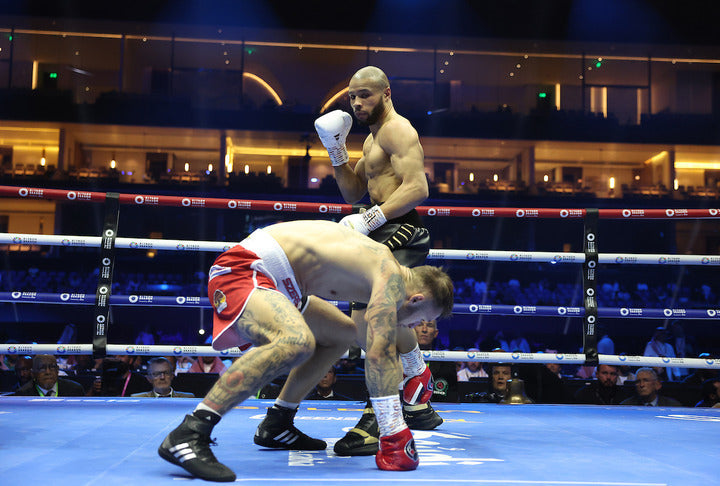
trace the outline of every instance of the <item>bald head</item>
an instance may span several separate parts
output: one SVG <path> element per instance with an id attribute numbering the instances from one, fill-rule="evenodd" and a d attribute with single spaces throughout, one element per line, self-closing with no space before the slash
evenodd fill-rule
<path id="1" fill-rule="evenodd" d="M 390 87 L 388 78 L 382 70 L 374 66 L 366 66 L 357 71 L 351 78 L 351 82 L 356 81 L 362 81 L 366 83 L 369 82 L 382 90 Z"/>

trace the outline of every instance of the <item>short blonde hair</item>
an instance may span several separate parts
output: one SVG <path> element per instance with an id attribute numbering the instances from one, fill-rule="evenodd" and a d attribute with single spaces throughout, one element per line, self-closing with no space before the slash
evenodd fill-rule
<path id="1" fill-rule="evenodd" d="M 420 288 L 428 291 L 434 302 L 441 310 L 440 318 L 447 318 L 452 314 L 454 303 L 454 286 L 452 281 L 448 274 L 441 269 L 437 267 L 429 265 L 410 268 L 416 285 Z"/>

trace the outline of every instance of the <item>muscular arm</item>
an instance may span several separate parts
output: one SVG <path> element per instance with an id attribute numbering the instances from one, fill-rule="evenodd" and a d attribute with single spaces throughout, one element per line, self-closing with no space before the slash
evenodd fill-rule
<path id="1" fill-rule="evenodd" d="M 390 155 L 390 161 L 396 175 L 401 181 L 400 185 L 384 202 L 380 207 L 387 219 L 392 219 L 403 215 L 415 208 L 428 197 L 429 191 L 424 169 L 424 153 L 416 131 L 409 124 L 398 121 L 392 121 L 384 130 L 377 141 L 385 152 Z"/>
<path id="2" fill-rule="evenodd" d="M 364 155 L 352 169 L 349 164 L 345 164 L 338 166 L 334 166 L 335 178 L 342 195 L 345 201 L 351 204 L 360 200 L 367 192 L 367 181 L 364 168 L 365 164 L 364 159 Z M 368 149 L 370 136 L 369 135 L 364 144 L 363 153 Z"/>
<path id="3" fill-rule="evenodd" d="M 374 287 L 366 312 L 367 328 L 366 368 L 366 383 L 371 397 L 378 397 L 396 395 L 402 375 L 402 371 L 396 349 L 397 325 L 397 309 L 398 303 L 404 295 L 404 285 L 398 272 L 380 277 Z"/>

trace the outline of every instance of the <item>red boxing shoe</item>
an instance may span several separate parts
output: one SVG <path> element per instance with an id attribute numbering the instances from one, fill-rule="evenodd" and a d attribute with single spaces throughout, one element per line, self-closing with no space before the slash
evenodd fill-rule
<path id="1" fill-rule="evenodd" d="M 419 459 L 412 434 L 409 428 L 405 428 L 404 430 L 389 436 L 380 437 L 380 448 L 376 455 L 376 463 L 379 469 L 385 470 L 400 471 L 415 470 L 419 464 Z"/>

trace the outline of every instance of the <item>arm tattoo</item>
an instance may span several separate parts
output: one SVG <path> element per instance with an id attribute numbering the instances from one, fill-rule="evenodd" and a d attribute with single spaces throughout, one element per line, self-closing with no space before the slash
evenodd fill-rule
<path id="1" fill-rule="evenodd" d="M 366 365 L 366 380 L 370 395 L 375 397 L 392 395 L 397 392 L 397 387 L 401 378 L 400 368 L 396 348 L 397 322 L 397 309 L 405 294 L 403 281 L 399 274 L 393 273 L 386 279 L 382 279 L 382 283 L 378 288 L 373 290 L 366 314 L 368 325 Z"/>

